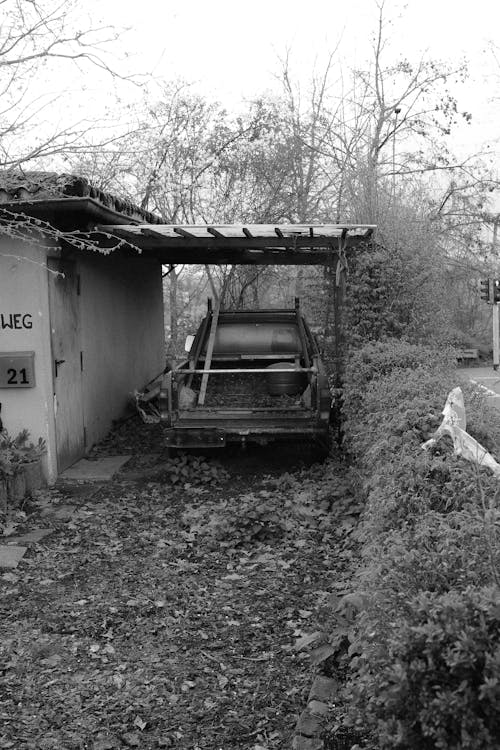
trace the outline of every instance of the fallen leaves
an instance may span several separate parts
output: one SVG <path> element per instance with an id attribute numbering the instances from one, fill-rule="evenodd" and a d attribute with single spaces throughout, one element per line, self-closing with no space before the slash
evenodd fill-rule
<path id="1" fill-rule="evenodd" d="M 41 658 L 40 664 L 45 666 L 52 667 L 57 666 L 62 660 L 62 656 L 59 654 L 54 654 L 46 658 L 42 659 Z"/>
<path id="2" fill-rule="evenodd" d="M 142 742 L 141 737 L 138 733 L 134 732 L 125 732 L 120 735 L 123 741 L 127 747 L 141 747 Z"/>
<path id="3" fill-rule="evenodd" d="M 321 635 L 321 631 L 316 631 L 309 634 L 305 634 L 297 638 L 293 646 L 293 650 L 298 651 L 304 650 L 318 639 Z"/>
<path id="4" fill-rule="evenodd" d="M 331 590 L 346 588 L 339 548 L 348 554 L 351 518 L 342 526 L 345 505 L 332 513 L 324 497 L 338 469 L 329 468 L 316 483 L 314 474 L 240 478 L 241 493 L 230 483 L 215 495 L 196 486 L 191 477 L 174 491 L 155 481 L 138 488 L 122 477 L 105 487 L 67 520 L 53 515 L 58 530 L 40 546 L 32 547 L 18 571 L 2 573 L 0 586 L 19 585 L 15 605 L 1 603 L 6 637 L 0 648 L 4 671 L 5 711 L 10 719 L 0 733 L 3 746 L 27 750 L 40 749 L 40 731 L 46 748 L 117 750 L 124 747 L 174 747 L 179 750 L 214 750 L 223 736 L 225 750 L 290 747 L 296 716 L 303 709 L 303 694 L 310 682 L 311 664 L 322 664 L 336 644 L 324 643 L 324 629 L 317 623 Z M 68 499 L 56 495 L 63 510 Z M 50 511 L 49 497 L 40 508 Z"/>
<path id="5" fill-rule="evenodd" d="M 337 647 L 330 643 L 326 643 L 312 650 L 310 654 L 310 660 L 312 665 L 316 666 L 325 661 L 336 653 Z"/>

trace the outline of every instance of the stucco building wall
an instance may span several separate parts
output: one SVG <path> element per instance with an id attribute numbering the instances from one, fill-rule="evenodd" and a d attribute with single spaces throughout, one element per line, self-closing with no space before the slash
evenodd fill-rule
<path id="1" fill-rule="evenodd" d="M 47 254 L 44 248 L 0 237 L 0 352 L 34 352 L 35 385 L 31 388 L 0 388 L 1 417 L 5 428 L 13 436 L 26 427 L 35 443 L 40 436 L 46 441 L 45 474 L 51 483 L 58 475 L 57 444 L 58 427 L 62 406 L 61 398 L 80 400 L 82 404 L 84 436 L 81 441 L 82 453 L 108 434 L 114 420 L 122 417 L 136 389 L 163 371 L 165 360 L 163 299 L 160 263 L 139 257 L 124 257 L 117 254 L 105 255 L 91 251 L 72 254 L 72 265 L 78 277 L 78 292 L 74 313 L 78 317 L 79 341 L 75 346 L 80 349 L 82 370 L 67 390 L 61 390 L 60 382 L 70 364 L 63 348 L 62 354 L 55 353 L 51 295 L 52 281 L 48 282 Z M 56 270 L 59 266 L 58 250 L 49 253 L 57 259 L 48 261 Z M 54 358 L 60 357 L 59 378 L 55 378 Z M 82 423 L 73 427 L 70 420 L 69 431 L 82 431 Z M 64 308 L 58 314 L 63 327 L 66 320 Z"/>
<path id="2" fill-rule="evenodd" d="M 25 242 L 16 242 L 6 237 L 0 237 L 0 353 L 34 351 L 35 386 L 31 388 L 0 388 L 1 416 L 4 426 L 13 437 L 23 429 L 27 428 L 34 443 L 40 436 L 47 443 L 47 454 L 45 458 L 45 471 L 49 480 L 55 480 L 57 473 L 53 408 L 52 368 L 47 276 L 45 261 L 46 254 L 43 248 L 31 246 Z"/>
<path id="3" fill-rule="evenodd" d="M 149 380 L 161 372 L 165 362 L 163 299 L 160 264 L 137 257 L 126 258 L 90 254 L 79 258 L 82 347 L 83 353 L 83 400 L 87 447 L 104 437 L 112 425 L 112 421 L 123 415 L 135 389 L 139 389 Z"/>

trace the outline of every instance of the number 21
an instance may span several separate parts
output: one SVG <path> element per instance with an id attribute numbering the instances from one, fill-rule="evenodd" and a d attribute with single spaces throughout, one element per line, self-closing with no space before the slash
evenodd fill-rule
<path id="1" fill-rule="evenodd" d="M 18 372 L 15 368 L 11 368 L 7 370 L 8 379 L 7 382 L 10 385 L 25 385 L 29 384 L 29 379 L 28 381 L 27 375 L 26 368 L 19 369 L 19 374 L 21 375 L 21 379 L 22 380 L 18 381 Z"/>

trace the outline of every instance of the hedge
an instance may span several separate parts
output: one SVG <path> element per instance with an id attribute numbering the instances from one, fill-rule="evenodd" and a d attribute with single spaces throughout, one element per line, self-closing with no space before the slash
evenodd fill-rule
<path id="1" fill-rule="evenodd" d="M 360 485 L 366 504 L 359 536 L 363 546 L 362 561 L 354 583 L 363 606 L 351 628 L 349 653 L 345 658 L 349 676 L 343 692 L 351 724 L 367 733 L 377 748 L 499 748 L 500 718 L 497 708 L 500 695 L 500 534 L 499 483 L 489 472 L 453 455 L 451 440 L 442 439 L 432 451 L 423 451 L 421 445 L 437 428 L 448 392 L 458 384 L 464 389 L 469 432 L 494 452 L 500 438 L 500 417 L 485 408 L 481 394 L 469 383 L 461 383 L 449 353 L 395 341 L 370 344 L 352 355 L 346 371 L 344 395 L 345 444 L 360 475 Z"/>

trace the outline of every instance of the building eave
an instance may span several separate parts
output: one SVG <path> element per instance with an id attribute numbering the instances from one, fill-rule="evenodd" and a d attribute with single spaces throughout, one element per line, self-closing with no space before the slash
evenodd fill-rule
<path id="1" fill-rule="evenodd" d="M 55 227 L 68 231 L 89 231 L 93 229 L 99 224 L 104 224 L 113 226 L 127 224 L 137 225 L 143 222 L 142 218 L 122 213 L 105 206 L 99 201 L 89 197 L 57 197 L 50 198 L 27 200 L 19 200 L 0 203 L 0 216 L 2 211 L 11 214 L 21 214 L 45 221 Z"/>

